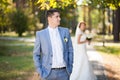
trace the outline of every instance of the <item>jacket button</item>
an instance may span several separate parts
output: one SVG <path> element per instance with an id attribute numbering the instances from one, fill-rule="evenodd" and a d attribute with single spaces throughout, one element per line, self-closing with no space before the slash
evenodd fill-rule
<path id="1" fill-rule="evenodd" d="M 53 57 L 53 55 L 50 56 Z"/>
<path id="2" fill-rule="evenodd" d="M 52 65 L 52 63 L 49 64 Z"/>

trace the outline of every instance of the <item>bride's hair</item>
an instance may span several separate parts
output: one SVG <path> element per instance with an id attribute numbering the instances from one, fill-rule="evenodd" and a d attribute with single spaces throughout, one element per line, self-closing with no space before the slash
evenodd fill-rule
<path id="1" fill-rule="evenodd" d="M 86 23 L 83 21 L 81 22 L 79 22 L 77 27 L 80 29 L 80 28 L 83 23 L 86 27 Z M 85 30 L 82 31 L 85 32 Z"/>
<path id="2" fill-rule="evenodd" d="M 84 22 L 80 22 L 79 25 L 79 29 L 83 23 L 86 27 L 86 23 Z"/>

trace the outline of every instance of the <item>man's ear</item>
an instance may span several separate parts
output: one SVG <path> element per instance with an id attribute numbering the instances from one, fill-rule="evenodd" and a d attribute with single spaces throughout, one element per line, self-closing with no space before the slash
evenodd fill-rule
<path id="1" fill-rule="evenodd" d="M 46 18 L 49 20 L 47 21 L 51 20 L 51 17 Z"/>

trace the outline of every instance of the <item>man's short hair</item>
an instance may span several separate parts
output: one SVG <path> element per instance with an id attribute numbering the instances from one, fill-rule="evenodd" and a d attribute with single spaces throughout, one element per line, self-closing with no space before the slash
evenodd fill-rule
<path id="1" fill-rule="evenodd" d="M 46 14 L 46 18 L 51 17 L 54 13 L 55 12 L 61 13 L 58 11 L 60 10 L 55 9 L 51 9 L 49 10 L 48 10 Z"/>

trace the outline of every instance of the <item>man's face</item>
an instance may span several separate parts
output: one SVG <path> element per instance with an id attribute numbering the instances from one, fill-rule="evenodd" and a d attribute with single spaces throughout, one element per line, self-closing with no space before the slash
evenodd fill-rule
<path id="1" fill-rule="evenodd" d="M 51 26 L 56 26 L 56 28 L 59 24 L 60 26 L 60 19 L 61 21 L 60 14 L 61 13 L 56 12 L 55 11 L 51 17 L 48 17 L 48 23 L 51 24 L 53 25 Z"/>

